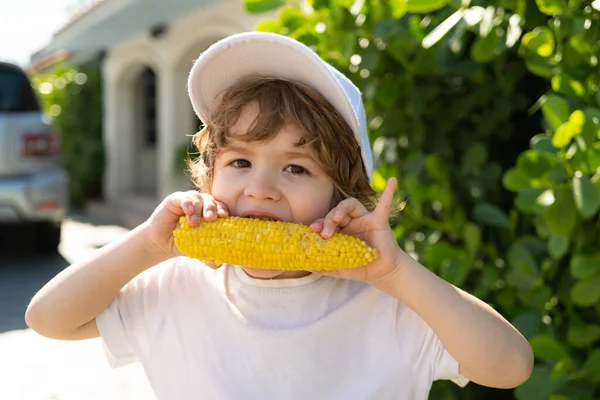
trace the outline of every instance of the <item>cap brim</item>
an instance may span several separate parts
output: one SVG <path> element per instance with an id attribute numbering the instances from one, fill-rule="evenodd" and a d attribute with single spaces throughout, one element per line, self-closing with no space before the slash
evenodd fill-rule
<path id="1" fill-rule="evenodd" d="M 332 69 L 323 62 L 316 53 L 292 39 L 278 35 L 256 32 L 230 36 L 212 46 L 198 58 L 191 70 L 188 82 L 188 89 L 193 108 L 202 121 L 206 122 L 215 103 L 223 92 L 245 76 L 261 76 L 278 78 L 300 83 L 318 92 L 329 101 L 349 125 L 358 141 L 361 142 L 357 117 L 343 89 L 338 82 Z"/>

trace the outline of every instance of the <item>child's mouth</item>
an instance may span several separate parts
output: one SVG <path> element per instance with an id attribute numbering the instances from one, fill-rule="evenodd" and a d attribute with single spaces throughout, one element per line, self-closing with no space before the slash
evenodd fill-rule
<path id="1" fill-rule="evenodd" d="M 254 216 L 249 216 L 246 218 L 258 219 L 266 221 L 277 221 L 276 219 L 268 217 Z"/>

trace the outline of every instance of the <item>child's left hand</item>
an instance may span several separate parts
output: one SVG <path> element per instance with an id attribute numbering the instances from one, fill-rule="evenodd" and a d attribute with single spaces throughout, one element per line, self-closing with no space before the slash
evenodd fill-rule
<path id="1" fill-rule="evenodd" d="M 314 232 L 319 232 L 323 238 L 330 238 L 336 231 L 353 236 L 364 241 L 370 246 L 378 250 L 379 256 L 375 261 L 363 267 L 330 271 L 311 271 L 316 274 L 363 281 L 372 285 L 380 283 L 395 276 L 400 269 L 399 261 L 401 258 L 402 252 L 389 225 L 389 220 L 394 193 L 397 183 L 396 178 L 390 178 L 374 211 L 370 212 L 356 198 L 349 198 L 342 201 L 324 217 L 309 225 Z"/>

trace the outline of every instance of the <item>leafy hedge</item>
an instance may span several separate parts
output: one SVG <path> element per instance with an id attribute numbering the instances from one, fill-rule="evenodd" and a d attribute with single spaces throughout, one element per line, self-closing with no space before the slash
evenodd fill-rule
<path id="1" fill-rule="evenodd" d="M 76 68 L 60 64 L 55 66 L 51 71 L 35 74 L 32 78 L 32 84 L 42 99 L 45 112 L 52 118 L 55 127 L 61 135 L 63 163 L 69 174 L 69 199 L 72 206 L 77 207 L 83 206 L 87 200 L 101 197 L 104 166 L 104 148 L 102 140 L 102 83 L 100 63 L 93 61 Z"/>
<path id="2" fill-rule="evenodd" d="M 261 20 L 256 29 L 287 34 L 313 47 L 322 57 L 347 74 L 363 90 L 377 167 L 373 185 L 381 190 L 387 176 L 399 177 L 401 198 L 408 198 L 407 205 L 393 229 L 403 248 L 442 277 L 487 301 L 513 322 L 530 341 L 537 359 L 532 378 L 514 391 L 487 389 L 474 384 L 460 390 L 447 382 L 435 382 L 430 398 L 447 399 L 591 400 L 600 398 L 600 235 L 600 102 L 598 58 L 600 54 L 600 0 L 500 0 L 496 1 L 400 0 L 314 0 L 307 2 L 272 0 L 243 0 L 248 11 L 257 13 L 281 9 L 278 18 Z"/>

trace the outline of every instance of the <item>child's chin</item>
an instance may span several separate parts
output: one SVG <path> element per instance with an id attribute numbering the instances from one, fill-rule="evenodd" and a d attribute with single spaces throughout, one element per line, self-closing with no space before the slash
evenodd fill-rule
<path id="1" fill-rule="evenodd" d="M 246 274 L 253 278 L 258 279 L 278 279 L 297 278 L 311 274 L 306 271 L 287 271 L 268 269 L 262 269 L 254 268 L 242 267 Z"/>

